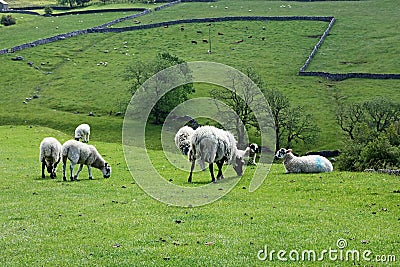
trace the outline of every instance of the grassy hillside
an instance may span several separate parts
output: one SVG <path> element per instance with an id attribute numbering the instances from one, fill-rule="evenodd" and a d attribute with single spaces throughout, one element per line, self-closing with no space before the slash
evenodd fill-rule
<path id="1" fill-rule="evenodd" d="M 362 101 L 381 94 L 400 102 L 400 82 L 396 80 L 373 80 L 353 79 L 337 82 L 311 77 L 299 77 L 297 73 L 327 25 L 321 22 L 267 22 L 214 23 L 211 27 L 213 54 L 208 54 L 209 45 L 201 40 L 207 39 L 209 26 L 205 24 L 187 24 L 181 32 L 180 25 L 132 32 L 84 35 L 0 56 L 0 191 L 0 266 L 289 266 L 344 266 L 397 265 L 400 260 L 398 235 L 400 186 L 398 177 L 372 173 L 333 172 L 328 174 L 286 175 L 282 164 L 274 164 L 260 188 L 251 194 L 248 189 L 255 169 L 250 166 L 232 191 L 212 204 L 194 208 L 173 207 L 154 200 L 135 183 L 125 161 L 121 140 L 123 118 L 114 114 L 124 110 L 130 98 L 129 84 L 124 78 L 125 67 L 138 60 L 151 60 L 160 52 L 167 51 L 187 61 L 211 61 L 223 63 L 239 69 L 251 65 L 262 75 L 268 87 L 282 90 L 288 95 L 293 105 L 304 105 L 307 112 L 313 113 L 322 132 L 319 142 L 311 148 L 296 145 L 293 150 L 302 152 L 308 149 L 336 149 L 342 146 L 342 134 L 334 121 L 333 94 L 338 90 L 349 97 L 346 101 Z M 335 16 L 337 21 L 331 33 L 310 66 L 311 71 L 400 73 L 397 26 L 399 22 L 395 0 L 298 2 L 292 1 L 251 1 L 221 0 L 215 3 L 184 3 L 140 18 L 141 24 L 184 18 L 235 15 L 308 15 Z M 111 179 L 103 179 L 100 171 L 93 170 L 94 181 L 88 180 L 85 166 L 78 182 L 63 182 L 60 164 L 56 179 L 40 178 L 39 145 L 43 137 L 53 136 L 63 142 L 73 137 L 74 128 L 85 121 L 92 127 L 91 141 L 112 167 Z M 17 25 L 0 28 L 0 48 L 9 47 L 52 35 L 95 26 L 128 14 L 105 13 L 55 18 L 15 14 Z M 149 143 L 147 153 L 155 169 L 174 184 L 186 187 L 189 162 L 183 161 L 182 166 L 172 166 L 158 144 L 161 127 L 149 125 L 146 132 Z M 326 253 L 323 260 L 303 260 L 284 262 L 278 259 L 277 250 L 295 251 L 313 250 L 319 255 L 329 249 L 345 252 L 371 251 L 369 259 L 331 260 Z M 194 175 L 192 187 L 202 186 L 210 181 L 209 172 L 199 172 Z M 194 97 L 207 96 L 213 85 L 196 83 Z M 266 248 L 275 251 L 271 260 L 261 261 L 256 256 Z M 337 244 L 343 238 L 348 245 L 340 249 Z M 109 5 L 105 7 L 126 7 L 127 3 Z M 16 56 L 24 56 L 23 62 L 10 60 Z M 113 27 L 133 25 L 134 22 L 124 22 Z M 222 188 L 218 183 L 213 185 L 219 193 Z M 22 102 L 36 94 L 39 98 Z M 144 168 L 139 161 L 136 168 Z M 233 43 L 243 38 L 242 44 Z M 9 2 L 14 5 L 27 2 Z M 97 116 L 87 116 L 91 112 Z"/>
<path id="2" fill-rule="evenodd" d="M 50 126 L 68 133 L 77 122 L 90 121 L 98 129 L 105 140 L 120 142 L 121 119 L 108 117 L 109 113 L 123 110 L 130 97 L 128 92 L 129 84 L 123 78 L 126 66 L 139 59 L 150 60 L 159 52 L 167 51 L 187 61 L 211 61 L 224 63 L 239 69 L 251 65 L 264 77 L 267 87 L 283 90 L 294 104 L 304 105 L 307 112 L 313 113 L 322 131 L 320 141 L 312 148 L 339 148 L 342 135 L 334 121 L 332 95 L 336 89 L 349 96 L 349 101 L 368 99 L 378 94 L 398 99 L 399 82 L 395 80 L 348 80 L 340 82 L 332 82 L 318 78 L 296 76 L 297 72 L 318 40 L 314 37 L 320 35 L 328 25 L 322 22 L 270 22 L 242 22 L 214 23 L 211 30 L 213 50 L 211 55 L 207 55 L 209 45 L 201 41 L 208 38 L 208 26 L 204 24 L 187 24 L 182 32 L 179 25 L 170 27 L 113 34 L 94 34 L 80 36 L 2 56 L 0 69 L 4 93 L 1 103 L 3 111 L 0 124 L 32 124 Z M 220 1 L 214 4 L 204 3 L 184 3 L 140 18 L 141 24 L 183 18 L 235 15 L 332 15 L 338 18 L 332 32 L 311 65 L 310 70 L 346 72 L 395 72 L 400 69 L 396 48 L 398 41 L 395 26 L 399 19 L 393 13 L 390 1 L 368 3 L 364 1 L 350 2 L 302 2 L 284 3 L 277 1 Z M 3 48 L 64 32 L 91 27 L 112 20 L 121 15 L 117 13 L 102 13 L 98 14 L 46 18 L 26 15 L 16 15 L 17 25 L 0 28 L 3 37 L 0 42 Z M 22 101 L 39 89 L 39 98 L 23 106 Z M 197 86 L 198 95 L 208 95 L 208 87 Z M 19 54 L 26 59 L 20 62 L 14 62 L 9 59 Z M 89 111 L 103 117 L 88 118 Z M 128 21 L 115 26 L 125 26 L 134 23 Z M 97 65 L 101 62 L 108 62 L 107 67 Z M 27 61 L 35 63 L 33 68 L 27 65 Z M 359 16 L 355 16 L 351 10 L 358 10 Z M 199 45 L 192 45 L 191 40 L 197 40 Z M 297 150 L 310 149 L 298 145 Z M 243 43 L 233 44 L 243 38 Z M 48 112 L 58 115 L 47 116 Z M 382 54 L 382 44 L 386 48 Z M 104 129 L 103 125 L 108 125 L 109 129 Z M 267 38 L 262 42 L 261 37 Z"/>

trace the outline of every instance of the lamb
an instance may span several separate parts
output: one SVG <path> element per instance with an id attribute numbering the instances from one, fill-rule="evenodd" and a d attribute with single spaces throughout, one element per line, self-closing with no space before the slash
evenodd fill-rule
<path id="1" fill-rule="evenodd" d="M 215 184 L 216 181 L 213 170 L 213 163 L 215 162 L 218 167 L 217 179 L 223 179 L 222 167 L 225 162 L 232 165 L 238 176 L 242 176 L 242 168 L 244 164 L 244 158 L 251 148 L 247 147 L 245 151 L 237 149 L 236 144 L 237 143 L 232 133 L 212 126 L 202 126 L 195 130 L 195 131 L 191 137 L 191 148 L 189 152 L 189 159 L 192 163 L 188 183 L 192 182 L 192 175 L 196 159 L 200 160 L 200 161 L 209 163 L 209 168 L 212 180 Z"/>
<path id="2" fill-rule="evenodd" d="M 70 177 L 71 181 L 77 180 L 79 174 L 82 169 L 84 164 L 88 166 L 89 179 L 93 179 L 91 169 L 92 166 L 102 171 L 104 178 L 109 178 L 111 174 L 111 167 L 102 157 L 94 146 L 90 145 L 74 140 L 69 140 L 64 143 L 62 147 L 63 174 L 63 180 L 66 181 L 66 163 L 68 158 L 70 161 Z M 79 168 L 75 175 L 73 175 L 73 169 L 76 164 L 80 164 Z"/>
<path id="3" fill-rule="evenodd" d="M 251 143 L 249 146 L 250 150 L 249 154 L 250 158 L 249 160 L 249 164 L 254 165 L 256 165 L 256 157 L 258 152 L 259 154 L 260 150 L 259 146 L 255 143 Z"/>
<path id="4" fill-rule="evenodd" d="M 333 167 L 330 161 L 324 157 L 317 155 L 313 155 L 298 157 L 293 154 L 291 149 L 286 149 L 282 148 L 275 154 L 276 158 L 285 159 L 283 163 L 285 167 L 287 173 L 312 173 L 329 172 L 333 171 Z"/>
<path id="5" fill-rule="evenodd" d="M 80 124 L 75 130 L 75 140 L 80 141 L 78 140 L 83 139 L 83 142 L 89 143 L 90 130 L 90 126 L 87 124 Z"/>
<path id="6" fill-rule="evenodd" d="M 45 174 L 44 171 L 45 167 L 47 168 L 47 172 L 51 174 L 50 175 L 51 179 L 54 179 L 56 176 L 56 168 L 58 163 L 60 162 L 61 158 L 62 147 L 60 142 L 55 138 L 51 137 L 45 137 L 40 144 L 40 155 L 39 159 L 42 164 L 42 178 L 45 178 Z"/>

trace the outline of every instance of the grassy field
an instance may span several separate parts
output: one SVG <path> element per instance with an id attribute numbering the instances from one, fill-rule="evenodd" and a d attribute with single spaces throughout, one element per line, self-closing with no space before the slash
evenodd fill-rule
<path id="1" fill-rule="evenodd" d="M 400 186 L 398 177 L 368 173 L 333 172 L 329 174 L 285 175 L 282 164 L 274 164 L 265 181 L 257 191 L 250 193 L 248 189 L 255 169 L 250 166 L 234 189 L 213 204 L 195 208 L 184 208 L 169 206 L 156 201 L 144 192 L 133 180 L 124 158 L 121 133 L 123 118 L 115 116 L 115 112 L 123 111 L 130 98 L 129 83 L 123 78 L 126 67 L 137 60 L 152 60 L 157 53 L 167 51 L 187 61 L 212 61 L 226 64 L 239 69 L 251 65 L 262 75 L 268 87 L 282 90 L 288 95 L 293 105 L 305 105 L 307 112 L 313 113 L 322 132 L 318 143 L 309 148 L 297 143 L 294 150 L 302 152 L 308 149 L 335 149 L 341 147 L 343 137 L 334 120 L 333 94 L 338 90 L 349 97 L 346 101 L 362 101 L 381 94 L 400 102 L 400 84 L 398 80 L 373 80 L 353 79 L 337 82 L 311 77 L 299 77 L 297 73 L 328 24 L 321 22 L 245 22 L 215 23 L 211 27 L 213 54 L 206 53 L 210 45 L 201 41 L 208 38 L 208 26 L 204 24 L 187 24 L 181 32 L 180 25 L 133 32 L 84 35 L 0 56 L 0 167 L 2 178 L 0 182 L 0 266 L 306 266 L 398 266 L 400 261 L 398 230 L 400 222 Z M 310 2 L 221 0 L 215 3 L 185 3 L 139 18 L 142 24 L 184 18 L 235 15 L 308 15 L 335 16 L 338 21 L 310 66 L 310 71 L 400 73 L 397 26 L 399 22 L 395 0 L 365 1 L 328 1 Z M 92 129 L 91 141 L 113 168 L 111 179 L 103 179 L 100 171 L 93 170 L 94 180 L 88 181 L 85 167 L 78 182 L 62 182 L 61 165 L 57 172 L 57 179 L 40 178 L 39 145 L 43 137 L 53 136 L 63 142 L 73 137 L 74 127 L 83 122 L 89 123 Z M 0 48 L 6 48 L 61 33 L 92 27 L 129 14 L 116 12 L 58 17 L 46 17 L 14 14 L 18 23 L 11 27 L 0 27 Z M 161 126 L 149 125 L 146 135 L 150 141 L 148 153 L 156 170 L 177 185 L 185 187 L 188 174 L 168 162 L 158 143 Z M 338 250 L 346 254 L 347 250 L 371 251 L 370 260 L 331 260 L 326 253 L 323 260 L 285 261 L 278 260 L 277 250 L 292 251 L 314 250 L 319 255 L 328 249 Z M 195 174 L 193 186 L 202 186 L 210 180 L 208 172 Z M 211 85 L 196 84 L 194 97 L 208 96 Z M 275 250 L 272 260 L 260 261 L 257 256 L 266 245 L 269 252 Z M 343 238 L 348 245 L 339 250 L 336 242 Z M 24 99 L 35 94 L 40 97 L 23 104 Z M 17 55 L 24 56 L 23 62 L 10 60 Z M 127 21 L 113 27 L 128 26 L 134 23 Z M 127 3 L 105 7 L 127 7 Z M 245 42 L 233 44 L 242 38 Z M 217 182 L 215 190 L 222 189 Z M 92 111 L 96 116 L 87 116 Z"/>
<path id="2" fill-rule="evenodd" d="M 370 250 L 373 256 L 384 255 L 398 255 L 399 193 L 399 180 L 391 176 L 363 173 L 335 172 L 331 174 L 285 175 L 283 165 L 274 165 L 263 185 L 253 193 L 247 191 L 252 170 L 248 169 L 239 183 L 229 194 L 212 204 L 196 208 L 183 208 L 167 206 L 154 200 L 143 192 L 133 181 L 125 164 L 121 146 L 114 143 L 104 143 L 93 137 L 93 143 L 113 167 L 112 177 L 108 179 L 101 178 L 101 171 L 93 171 L 94 181 L 88 181 L 86 169 L 82 171 L 79 182 L 62 182 L 60 167 L 56 179 L 41 179 L 38 147 L 42 138 L 49 135 L 55 136 L 61 141 L 68 140 L 68 136 L 58 131 L 43 127 L 3 126 L 0 130 L 0 166 L 2 174 L 0 202 L 0 248 L 2 252 L 0 264 L 6 266 L 211 266 L 288 266 L 288 262 L 282 262 L 275 257 L 272 262 L 258 260 L 257 253 L 267 245 L 270 250 L 313 250 L 320 252 L 324 250 L 337 249 L 336 243 L 341 237 L 349 243 L 347 249 L 363 251 Z M 358 261 L 343 262 L 333 261 L 326 257 L 322 263 L 326 266 L 369 265 L 380 266 L 378 262 Z M 320 261 L 301 261 L 296 266 L 322 266 Z M 166 166 L 162 173 L 172 177 L 178 173 L 176 169 Z M 162 151 L 151 151 L 156 162 L 162 164 Z M 207 173 L 196 175 L 196 180 L 203 176 L 209 178 Z"/>

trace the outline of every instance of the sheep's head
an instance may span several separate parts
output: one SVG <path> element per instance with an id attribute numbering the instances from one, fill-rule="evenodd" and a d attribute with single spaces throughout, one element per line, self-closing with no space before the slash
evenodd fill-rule
<path id="1" fill-rule="evenodd" d="M 250 151 L 250 153 L 254 154 L 255 153 L 259 153 L 260 151 L 259 152 L 259 147 L 256 143 L 252 143 L 249 145 Z"/>
<path id="2" fill-rule="evenodd" d="M 47 171 L 47 172 L 51 174 L 53 173 L 53 162 L 48 162 L 47 159 L 45 163 Z"/>
<path id="3" fill-rule="evenodd" d="M 104 179 L 105 178 L 109 178 L 111 175 L 111 166 L 106 162 L 104 166 L 101 170 L 103 174 Z"/>
<path id="4" fill-rule="evenodd" d="M 183 141 L 180 145 L 180 149 L 183 155 L 188 155 L 190 148 L 190 142 L 188 141 L 184 142 Z"/>
<path id="5" fill-rule="evenodd" d="M 285 158 L 287 154 L 292 153 L 292 150 L 291 149 L 287 149 L 281 148 L 282 149 L 278 150 L 275 156 L 276 159 L 281 159 Z"/>
<path id="6" fill-rule="evenodd" d="M 250 147 L 247 147 L 246 150 L 239 150 L 239 148 L 236 152 L 236 155 L 234 160 L 232 163 L 234 169 L 238 176 L 242 176 L 243 174 L 243 166 L 245 163 L 244 158 L 248 155 L 250 151 Z"/>

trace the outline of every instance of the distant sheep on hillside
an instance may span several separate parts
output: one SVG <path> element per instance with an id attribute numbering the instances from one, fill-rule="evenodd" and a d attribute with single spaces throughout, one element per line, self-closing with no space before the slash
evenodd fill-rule
<path id="1" fill-rule="evenodd" d="M 313 155 L 298 157 L 293 154 L 291 149 L 285 150 L 287 149 L 282 148 L 275 154 L 276 158 L 280 159 L 284 159 L 283 163 L 285 167 L 287 173 L 312 173 L 329 172 L 333 171 L 333 167 L 330 161 L 324 157 L 317 155 Z"/>
<path id="2" fill-rule="evenodd" d="M 75 130 L 75 140 L 79 141 L 81 138 L 84 142 L 88 143 L 89 142 L 90 130 L 90 126 L 87 124 L 80 124 Z"/>
<path id="3" fill-rule="evenodd" d="M 47 168 L 47 172 L 50 173 L 50 176 L 53 180 L 56 176 L 56 168 L 61 159 L 62 148 L 61 144 L 56 138 L 50 137 L 45 137 L 40 144 L 40 154 L 39 159 L 42 164 L 42 178 L 46 178 L 45 177 L 44 169 Z"/>

